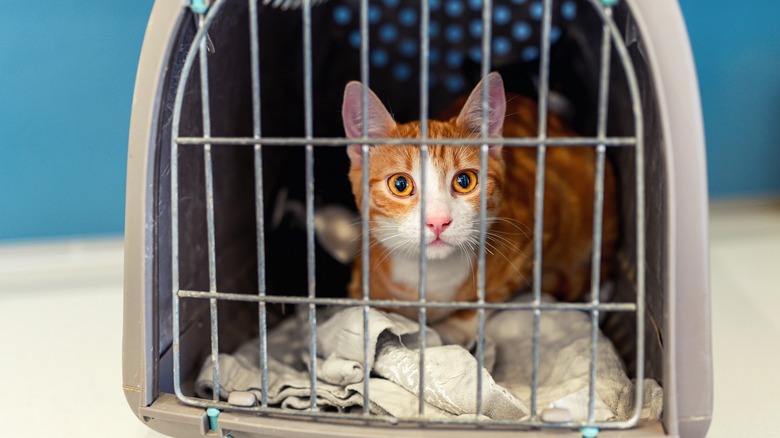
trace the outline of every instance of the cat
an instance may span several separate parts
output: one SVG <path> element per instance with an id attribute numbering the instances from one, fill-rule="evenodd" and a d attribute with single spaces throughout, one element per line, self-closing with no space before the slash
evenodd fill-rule
<path id="1" fill-rule="evenodd" d="M 487 184 L 487 235 L 485 269 L 485 301 L 504 302 L 521 290 L 530 289 L 532 274 L 536 148 L 489 146 L 486 181 L 479 181 L 479 146 L 446 146 L 446 138 L 479 138 L 482 124 L 482 88 L 489 85 L 488 136 L 492 138 L 509 137 L 537 137 L 537 103 L 523 95 L 505 94 L 502 77 L 492 72 L 478 84 L 467 99 L 461 98 L 445 111 L 442 121 L 429 120 L 428 136 L 442 142 L 428 147 L 426 194 L 426 217 L 427 301 L 476 301 L 476 252 L 478 248 L 480 184 Z M 420 146 L 377 146 L 369 149 L 370 298 L 385 300 L 418 300 L 420 243 Z M 545 179 L 542 290 L 566 301 L 580 300 L 590 290 L 595 161 L 595 150 L 590 147 L 547 147 Z M 615 179 L 611 165 L 605 162 L 601 279 L 607 278 L 612 268 L 618 232 Z M 420 122 L 397 123 L 374 93 L 368 89 L 368 138 L 420 138 Z M 465 344 L 476 335 L 476 311 L 430 308 L 426 316 L 450 342 Z M 345 89 L 342 114 L 345 133 L 349 139 L 362 138 L 362 95 L 364 87 L 360 82 L 350 82 Z M 358 208 L 362 205 L 362 149 L 360 145 L 348 145 L 347 152 L 350 162 L 349 178 Z M 577 134 L 554 114 L 549 113 L 548 137 L 573 137 Z M 362 298 L 362 257 L 357 255 L 348 292 L 352 298 Z M 417 308 L 393 308 L 389 310 L 417 319 Z"/>

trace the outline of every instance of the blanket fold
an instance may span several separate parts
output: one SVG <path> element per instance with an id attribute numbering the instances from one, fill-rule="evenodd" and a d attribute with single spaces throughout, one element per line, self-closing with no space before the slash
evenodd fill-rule
<path id="1" fill-rule="evenodd" d="M 483 381 L 483 415 L 494 420 L 523 420 L 529 418 L 533 361 L 533 311 L 505 311 L 490 312 L 485 325 L 486 349 L 485 367 L 479 370 Z M 372 370 L 368 386 L 371 413 L 403 418 L 417 416 L 420 370 L 419 324 L 400 315 L 369 308 L 368 321 L 368 366 Z M 582 311 L 542 311 L 540 322 L 540 348 L 538 402 L 540 412 L 548 407 L 568 409 L 574 421 L 587 418 L 589 377 L 591 357 L 590 317 Z M 318 311 L 317 335 L 316 388 L 317 403 L 321 408 L 345 412 L 362 409 L 364 398 L 363 308 L 330 308 Z M 477 359 L 466 349 L 458 345 L 443 345 L 440 334 L 426 326 L 424 401 L 426 415 L 435 418 L 474 416 L 476 412 L 477 377 Z M 309 339 L 307 311 L 287 319 L 268 333 L 268 404 L 291 409 L 309 409 L 312 392 L 310 376 Z M 626 376 L 625 368 L 613 345 L 603 334 L 599 333 L 596 375 L 596 421 L 623 420 L 630 417 L 634 409 L 634 383 Z M 224 400 L 234 391 L 249 391 L 261 398 L 261 374 L 259 366 L 259 342 L 256 338 L 245 343 L 233 353 L 219 355 L 220 380 L 219 393 Z M 644 391 L 642 419 L 660 419 L 663 403 L 663 391 L 653 379 L 643 381 Z M 196 379 L 195 388 L 198 395 L 205 398 L 214 392 L 213 365 L 209 356 L 205 361 Z M 530 295 L 520 295 L 514 301 L 531 301 Z"/>

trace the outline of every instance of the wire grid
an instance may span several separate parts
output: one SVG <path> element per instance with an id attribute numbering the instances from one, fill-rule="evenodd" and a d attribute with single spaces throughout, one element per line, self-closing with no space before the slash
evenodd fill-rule
<path id="1" fill-rule="evenodd" d="M 534 427 L 578 428 L 592 426 L 608 429 L 619 429 L 633 427 L 639 419 L 643 400 L 643 384 L 635 384 L 635 411 L 629 420 L 617 422 L 595 422 L 595 386 L 600 312 L 634 312 L 636 317 L 636 383 L 644 379 L 645 233 L 644 203 L 643 120 L 637 79 L 629 55 L 613 20 L 611 7 L 589 0 L 602 22 L 602 39 L 596 138 L 547 138 L 547 128 L 552 0 L 543 1 L 537 138 L 488 139 L 488 87 L 483 87 L 481 139 L 448 139 L 448 145 L 480 145 L 479 179 L 486 180 L 488 147 L 497 144 L 512 147 L 537 147 L 537 165 L 535 195 L 534 230 L 543 229 L 544 179 L 547 146 L 596 147 L 595 167 L 591 299 L 583 303 L 545 303 L 541 302 L 542 233 L 534 233 L 533 275 L 533 301 L 529 303 L 487 303 L 485 299 L 486 187 L 480 184 L 480 226 L 478 253 L 477 302 L 430 302 L 426 300 L 425 190 L 421 190 L 421 241 L 419 297 L 417 301 L 374 300 L 370 298 L 368 195 L 362 201 L 362 299 L 315 297 L 313 148 L 361 143 L 364 163 L 369 161 L 369 145 L 419 144 L 421 162 L 426 159 L 428 145 L 441 142 L 428 138 L 429 100 L 428 91 L 429 5 L 427 0 L 420 2 L 420 139 L 394 139 L 368 138 L 368 123 L 363 123 L 363 139 L 313 138 L 311 0 L 302 0 L 305 134 L 304 138 L 268 138 L 262 136 L 260 117 L 260 87 L 257 12 L 257 0 L 248 0 L 252 83 L 253 138 L 211 137 L 208 84 L 207 30 L 226 0 L 216 0 L 207 13 L 198 16 L 198 29 L 186 58 L 178 85 L 173 114 L 171 152 L 172 275 L 174 390 L 179 400 L 190 405 L 297 417 L 354 418 L 364 422 L 463 424 Z M 368 363 L 368 312 L 371 307 L 418 308 L 420 325 L 425 326 L 427 308 L 476 309 L 478 315 L 476 416 L 472 419 L 425 419 L 425 372 L 419 372 L 419 417 L 399 418 L 370 415 L 369 369 L 365 366 L 363 414 L 344 414 L 318 411 L 316 397 L 316 329 L 317 305 L 360 306 L 363 310 L 364 363 Z M 217 300 L 257 302 L 259 307 L 260 368 L 262 373 L 260 406 L 238 407 L 219 400 L 219 391 L 215 391 L 212 401 L 186 396 L 182 390 L 179 306 L 179 298 L 208 299 L 209 305 L 214 388 L 219 388 Z M 306 214 L 308 270 L 308 297 L 266 296 L 262 171 L 262 144 L 305 146 Z M 225 144 L 253 146 L 254 150 L 258 268 L 258 293 L 254 295 L 221 293 L 216 288 L 214 203 L 211 147 Z M 591 352 L 588 419 L 581 422 L 545 423 L 537 415 L 540 315 L 545 310 L 587 311 L 591 316 Z M 481 420 L 483 380 L 485 309 L 525 310 L 534 312 L 531 418 L 526 421 Z M 601 303 L 599 296 L 605 156 L 606 146 L 635 148 L 636 202 L 636 303 Z M 312 396 L 308 412 L 268 407 L 266 303 L 308 304 Z M 203 146 L 207 205 L 209 291 L 182 290 L 179 286 L 178 150 L 180 146 Z M 627 80 L 634 116 L 634 137 L 606 137 L 610 62 L 612 47 L 617 54 Z M 203 137 L 179 137 L 179 131 L 184 90 L 196 56 L 200 64 Z M 362 114 L 368 114 L 368 89 L 370 82 L 368 63 L 368 0 L 360 0 L 361 80 L 365 85 L 362 97 Z M 481 73 L 483 78 L 490 72 L 492 0 L 484 0 L 482 8 L 482 42 Z M 425 370 L 425 330 L 420 330 L 420 369 Z M 368 164 L 363 164 L 363 193 L 368 193 Z M 426 186 L 426 167 L 422 165 L 420 185 Z"/>

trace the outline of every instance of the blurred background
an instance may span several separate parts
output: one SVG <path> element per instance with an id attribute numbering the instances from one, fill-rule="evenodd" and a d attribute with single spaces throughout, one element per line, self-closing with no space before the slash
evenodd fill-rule
<path id="1" fill-rule="evenodd" d="M 0 241 L 72 236 L 121 235 L 123 230 L 127 139 L 134 80 L 145 27 L 153 2 L 149 0 L 119 1 L 83 0 L 75 2 L 5 2 L 0 21 L 0 136 L 3 140 L 0 179 Z M 780 196 L 780 78 L 780 27 L 775 24 L 780 15 L 780 1 L 756 0 L 747 7 L 735 2 L 717 6 L 706 0 L 681 0 L 698 70 L 705 123 L 710 195 L 713 199 Z"/>
<path id="2" fill-rule="evenodd" d="M 3 140 L 0 179 L 0 240 L 35 239 L 70 236 L 121 235 L 123 231 L 127 141 L 135 75 L 146 24 L 153 4 L 153 0 L 118 1 L 80 0 L 75 2 L 45 1 L 3 2 L 3 12 L 0 16 L 0 136 Z"/>

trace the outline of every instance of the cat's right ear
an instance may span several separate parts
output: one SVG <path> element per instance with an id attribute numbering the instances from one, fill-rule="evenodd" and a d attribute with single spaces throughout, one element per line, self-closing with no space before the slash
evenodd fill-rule
<path id="1" fill-rule="evenodd" d="M 396 122 L 376 95 L 367 87 L 359 82 L 353 81 L 348 83 L 345 89 L 342 111 L 342 116 L 344 128 L 347 138 L 354 139 L 363 138 L 363 125 L 365 119 L 368 123 L 368 138 L 386 138 L 396 131 Z M 361 145 L 348 145 L 347 152 L 353 165 L 362 165 Z M 364 90 L 368 96 L 368 117 L 364 119 L 362 108 L 362 101 Z"/>
<path id="2" fill-rule="evenodd" d="M 502 137 L 503 127 L 506 109 L 506 99 L 503 81 L 499 73 L 493 72 L 480 81 L 468 98 L 456 120 L 456 123 L 474 133 L 479 133 L 482 125 L 483 117 L 482 100 L 485 87 L 488 87 L 488 128 L 487 137 Z"/>

